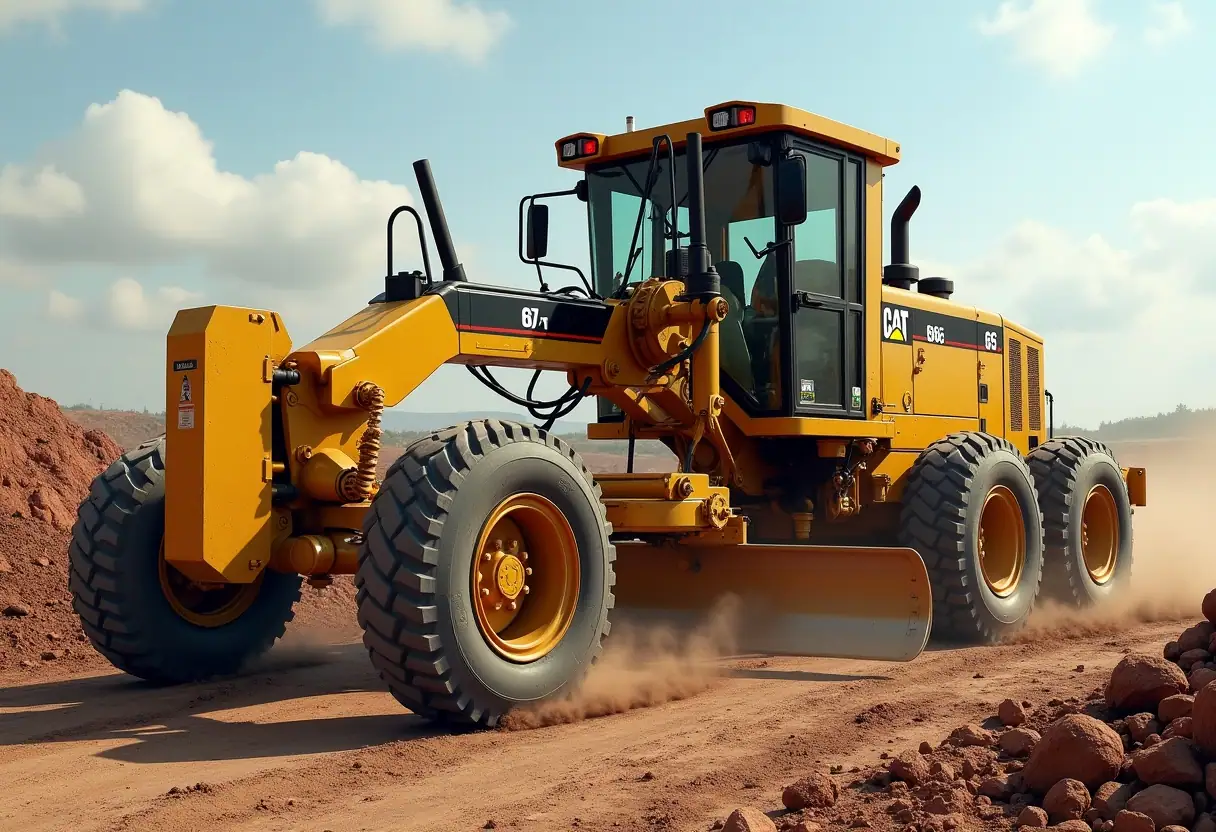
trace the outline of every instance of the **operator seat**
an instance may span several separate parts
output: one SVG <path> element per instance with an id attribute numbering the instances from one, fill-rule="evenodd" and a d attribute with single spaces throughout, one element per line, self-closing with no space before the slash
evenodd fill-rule
<path id="1" fill-rule="evenodd" d="M 750 352 L 742 325 L 744 310 L 742 303 L 744 295 L 744 276 L 741 266 L 731 259 L 717 262 L 715 267 L 721 279 L 721 296 L 727 300 L 729 309 L 726 317 L 719 326 L 721 368 L 737 383 L 749 392 L 753 392 L 755 388 Z"/>

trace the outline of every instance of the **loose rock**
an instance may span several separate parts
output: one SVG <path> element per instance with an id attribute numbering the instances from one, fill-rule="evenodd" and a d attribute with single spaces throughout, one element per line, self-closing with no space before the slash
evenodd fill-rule
<path id="1" fill-rule="evenodd" d="M 1150 785 L 1161 784 L 1184 787 L 1195 786 L 1204 783 L 1204 774 L 1195 755 L 1191 740 L 1179 737 L 1174 737 L 1153 745 L 1140 751 L 1133 755 L 1133 766 L 1138 779 Z"/>
<path id="2" fill-rule="evenodd" d="M 1187 691 L 1187 679 L 1178 666 L 1160 657 L 1132 654 L 1121 660 L 1112 673 L 1105 692 L 1105 700 L 1108 708 L 1124 712 L 1148 709 L 1155 712 L 1161 700 L 1169 696 Z M 1204 639 L 1205 644 L 1210 632 Z"/>
<path id="3" fill-rule="evenodd" d="M 1216 679 L 1216 670 L 1204 667 L 1200 667 L 1192 670 L 1188 678 L 1190 692 L 1196 695 L 1206 686 Z"/>
<path id="4" fill-rule="evenodd" d="M 1040 734 L 1032 729 L 1024 728 L 1016 728 L 1005 732 L 1001 735 L 998 744 L 1002 751 L 1014 757 L 1022 757 L 1028 755 L 1041 738 Z"/>
<path id="5" fill-rule="evenodd" d="M 1193 731 L 1193 722 L 1191 717 L 1181 717 L 1171 722 L 1161 734 L 1162 739 L 1169 739 L 1174 737 L 1191 738 Z"/>
<path id="6" fill-rule="evenodd" d="M 1005 699 L 998 707 L 998 717 L 1007 727 L 1016 727 L 1022 725 L 1027 719 L 1026 709 L 1017 701 L 1010 699 Z"/>
<path id="7" fill-rule="evenodd" d="M 1163 699 L 1159 705 L 1157 713 L 1159 720 L 1166 725 L 1177 719 L 1191 716 L 1195 696 L 1188 694 L 1178 694 Z"/>
<path id="8" fill-rule="evenodd" d="M 722 828 L 723 832 L 776 832 L 776 826 L 772 819 L 758 809 L 751 807 L 740 807 L 733 811 L 728 817 Z"/>
<path id="9" fill-rule="evenodd" d="M 1209 622 L 1216 625 L 1216 588 L 1206 594 L 1203 599 L 1201 607 L 1202 613 Z"/>
<path id="10" fill-rule="evenodd" d="M 1033 806 L 1027 806 L 1018 814 L 1017 823 L 1018 827 L 1041 828 L 1046 828 L 1048 825 L 1048 813 L 1041 808 Z"/>
<path id="11" fill-rule="evenodd" d="M 1095 718 L 1081 714 L 1069 714 L 1051 724 L 1044 732 L 1042 738 L 1035 746 L 1023 771 L 1026 784 L 1030 789 L 1041 794 L 1066 777 L 1077 779 L 1091 789 L 1117 777 L 1124 757 L 1122 740 L 1114 730 Z"/>
<path id="12" fill-rule="evenodd" d="M 1108 781 L 1100 786 L 1094 791 L 1091 804 L 1092 808 L 1100 813 L 1101 817 L 1107 820 L 1114 820 L 1115 816 L 1125 808 L 1132 794 L 1130 785 L 1113 781 Z"/>
<path id="13" fill-rule="evenodd" d="M 1133 741 L 1143 743 L 1150 734 L 1159 733 L 1161 727 L 1151 713 L 1143 712 L 1126 717 L 1124 723 Z"/>
<path id="14" fill-rule="evenodd" d="M 28 616 L 30 612 L 29 608 L 22 604 L 15 603 L 6 606 L 3 610 L 2 614 L 6 617 L 15 618 Z"/>
<path id="15" fill-rule="evenodd" d="M 1076 819 L 1072 819 L 1063 821 L 1052 828 L 1061 832 L 1091 832 L 1091 827 L 1084 820 Z"/>
<path id="16" fill-rule="evenodd" d="M 813 773 L 800 779 L 783 790 L 782 801 L 786 809 L 799 810 L 810 808 L 828 808 L 835 804 L 839 795 L 838 785 L 830 778 L 822 773 Z"/>
<path id="17" fill-rule="evenodd" d="M 1113 832 L 1155 832 L 1155 824 L 1149 816 L 1134 811 L 1123 810 L 1118 813 L 1114 820 Z"/>
<path id="18" fill-rule="evenodd" d="M 1043 808 L 1048 814 L 1050 820 L 1056 824 L 1069 820 L 1081 819 L 1090 806 L 1091 798 L 1088 790 L 1083 783 L 1066 777 L 1058 782 L 1048 790 L 1043 800 Z"/>
<path id="19" fill-rule="evenodd" d="M 901 754 L 889 764 L 888 769 L 892 776 L 915 786 L 926 782 L 930 777 L 930 768 L 928 762 L 918 753 L 909 751 Z"/>
<path id="20" fill-rule="evenodd" d="M 949 737 L 951 743 L 958 746 L 989 746 L 993 744 L 993 737 L 992 733 L 975 724 L 968 724 L 956 728 Z"/>
<path id="21" fill-rule="evenodd" d="M 1157 784 L 1150 786 L 1132 796 L 1128 803 L 1128 810 L 1148 816 L 1158 828 L 1170 825 L 1180 825 L 1189 827 L 1195 816 L 1194 804 L 1189 793 L 1170 786 Z"/>

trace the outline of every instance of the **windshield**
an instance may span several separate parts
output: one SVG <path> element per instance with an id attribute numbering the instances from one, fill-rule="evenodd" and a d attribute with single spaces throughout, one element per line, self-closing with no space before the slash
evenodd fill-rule
<path id="1" fill-rule="evenodd" d="M 730 312 L 722 327 L 721 348 L 723 369 L 761 409 L 779 407 L 779 351 L 777 344 L 776 252 L 757 257 L 775 238 L 772 166 L 751 162 L 748 145 L 708 146 L 704 152 L 705 207 L 708 250 L 719 274 Z M 665 252 L 670 250 L 671 191 L 669 157 L 662 152 L 656 166 L 655 184 L 644 204 L 642 198 L 650 159 L 646 158 L 601 167 L 587 172 L 592 271 L 598 293 L 611 295 L 627 276 L 630 283 L 665 274 Z M 675 156 L 678 245 L 688 246 L 688 205 L 684 154 Z M 640 208 L 643 216 L 636 244 L 632 242 Z"/>

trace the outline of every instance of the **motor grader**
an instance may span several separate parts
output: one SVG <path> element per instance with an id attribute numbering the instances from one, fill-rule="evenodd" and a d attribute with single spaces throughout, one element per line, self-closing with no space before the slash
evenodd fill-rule
<path id="1" fill-rule="evenodd" d="M 1132 563 L 1132 506 L 1145 506 L 1145 471 L 1120 467 L 1109 449 L 1089 439 L 1054 437 L 1041 337 L 1000 315 L 951 301 L 952 281 L 922 276 L 909 260 L 908 225 L 921 197 L 914 187 L 891 215 L 891 263 L 881 268 L 883 170 L 901 158 L 896 142 L 784 105 L 731 101 L 686 122 L 610 135 L 580 132 L 555 142 L 558 165 L 583 174 L 571 190 L 529 196 L 520 202 L 519 257 L 540 280 L 537 291 L 475 283 L 465 277 L 427 160 L 413 165 L 440 269 L 432 272 L 422 213 L 403 205 L 389 219 L 385 291 L 315 341 L 296 348 L 275 311 L 215 306 L 180 310 L 167 336 L 165 435 L 127 453 L 95 480 L 71 542 L 71 588 L 83 627 L 97 649 L 129 674 L 170 684 L 235 672 L 283 634 L 305 582 L 322 587 L 336 575 L 355 574 L 359 620 L 372 664 L 400 703 L 435 721 L 492 726 L 512 708 L 570 693 L 593 664 L 617 620 L 695 628 L 723 598 L 735 602 L 734 651 L 908 661 L 921 654 L 930 635 L 965 642 L 994 643 L 1019 628 L 1041 596 L 1080 606 L 1102 601 L 1127 583 Z M 406 448 L 381 481 L 382 417 L 444 364 L 458 364 L 541 423 L 474 420 L 435 431 Z M 627 473 L 594 474 L 550 427 L 587 397 L 598 399 L 589 438 L 629 442 Z M 587 204 L 591 272 L 548 260 L 548 201 L 567 196 Z M 393 221 L 408 212 L 418 229 L 423 269 L 393 270 Z M 638 439 L 663 442 L 679 461 L 670 473 L 634 473 L 633 450 Z M 570 390 L 549 402 L 535 399 L 535 375 L 564 372 Z M 491 371 L 504 366 L 536 372 L 525 394 L 508 390 Z M 564 273 L 572 285 L 552 290 L 547 282 Z"/>

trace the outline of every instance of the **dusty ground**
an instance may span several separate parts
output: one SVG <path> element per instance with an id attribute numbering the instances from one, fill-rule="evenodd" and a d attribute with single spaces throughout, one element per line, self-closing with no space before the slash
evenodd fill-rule
<path id="1" fill-rule="evenodd" d="M 332 615 L 317 615 L 257 667 L 238 679 L 169 689 L 153 688 L 123 675 L 52 662 L 30 672 L 0 672 L 0 828 L 94 830 L 472 830 L 486 828 L 529 830 L 707 830 L 738 806 L 755 806 L 780 819 L 782 787 L 815 767 L 875 765 L 883 752 L 939 741 L 959 723 L 984 720 L 1006 696 L 1038 703 L 1090 693 L 1128 650 L 1156 653 L 1179 632 L 1179 619 L 1195 620 L 1202 593 L 1216 584 L 1204 512 L 1216 492 L 1193 474 L 1197 457 L 1216 457 L 1216 448 L 1180 443 L 1146 443 L 1121 449 L 1123 463 L 1149 465 L 1150 507 L 1137 512 L 1138 590 L 1127 604 L 1088 620 L 1044 610 L 1023 643 L 998 648 L 930 651 L 908 665 L 757 657 L 718 661 L 716 676 L 686 664 L 666 662 L 651 669 L 610 665 L 591 710 L 623 713 L 529 730 L 437 735 L 383 692 L 350 623 L 341 614 L 350 600 L 332 599 Z"/>

